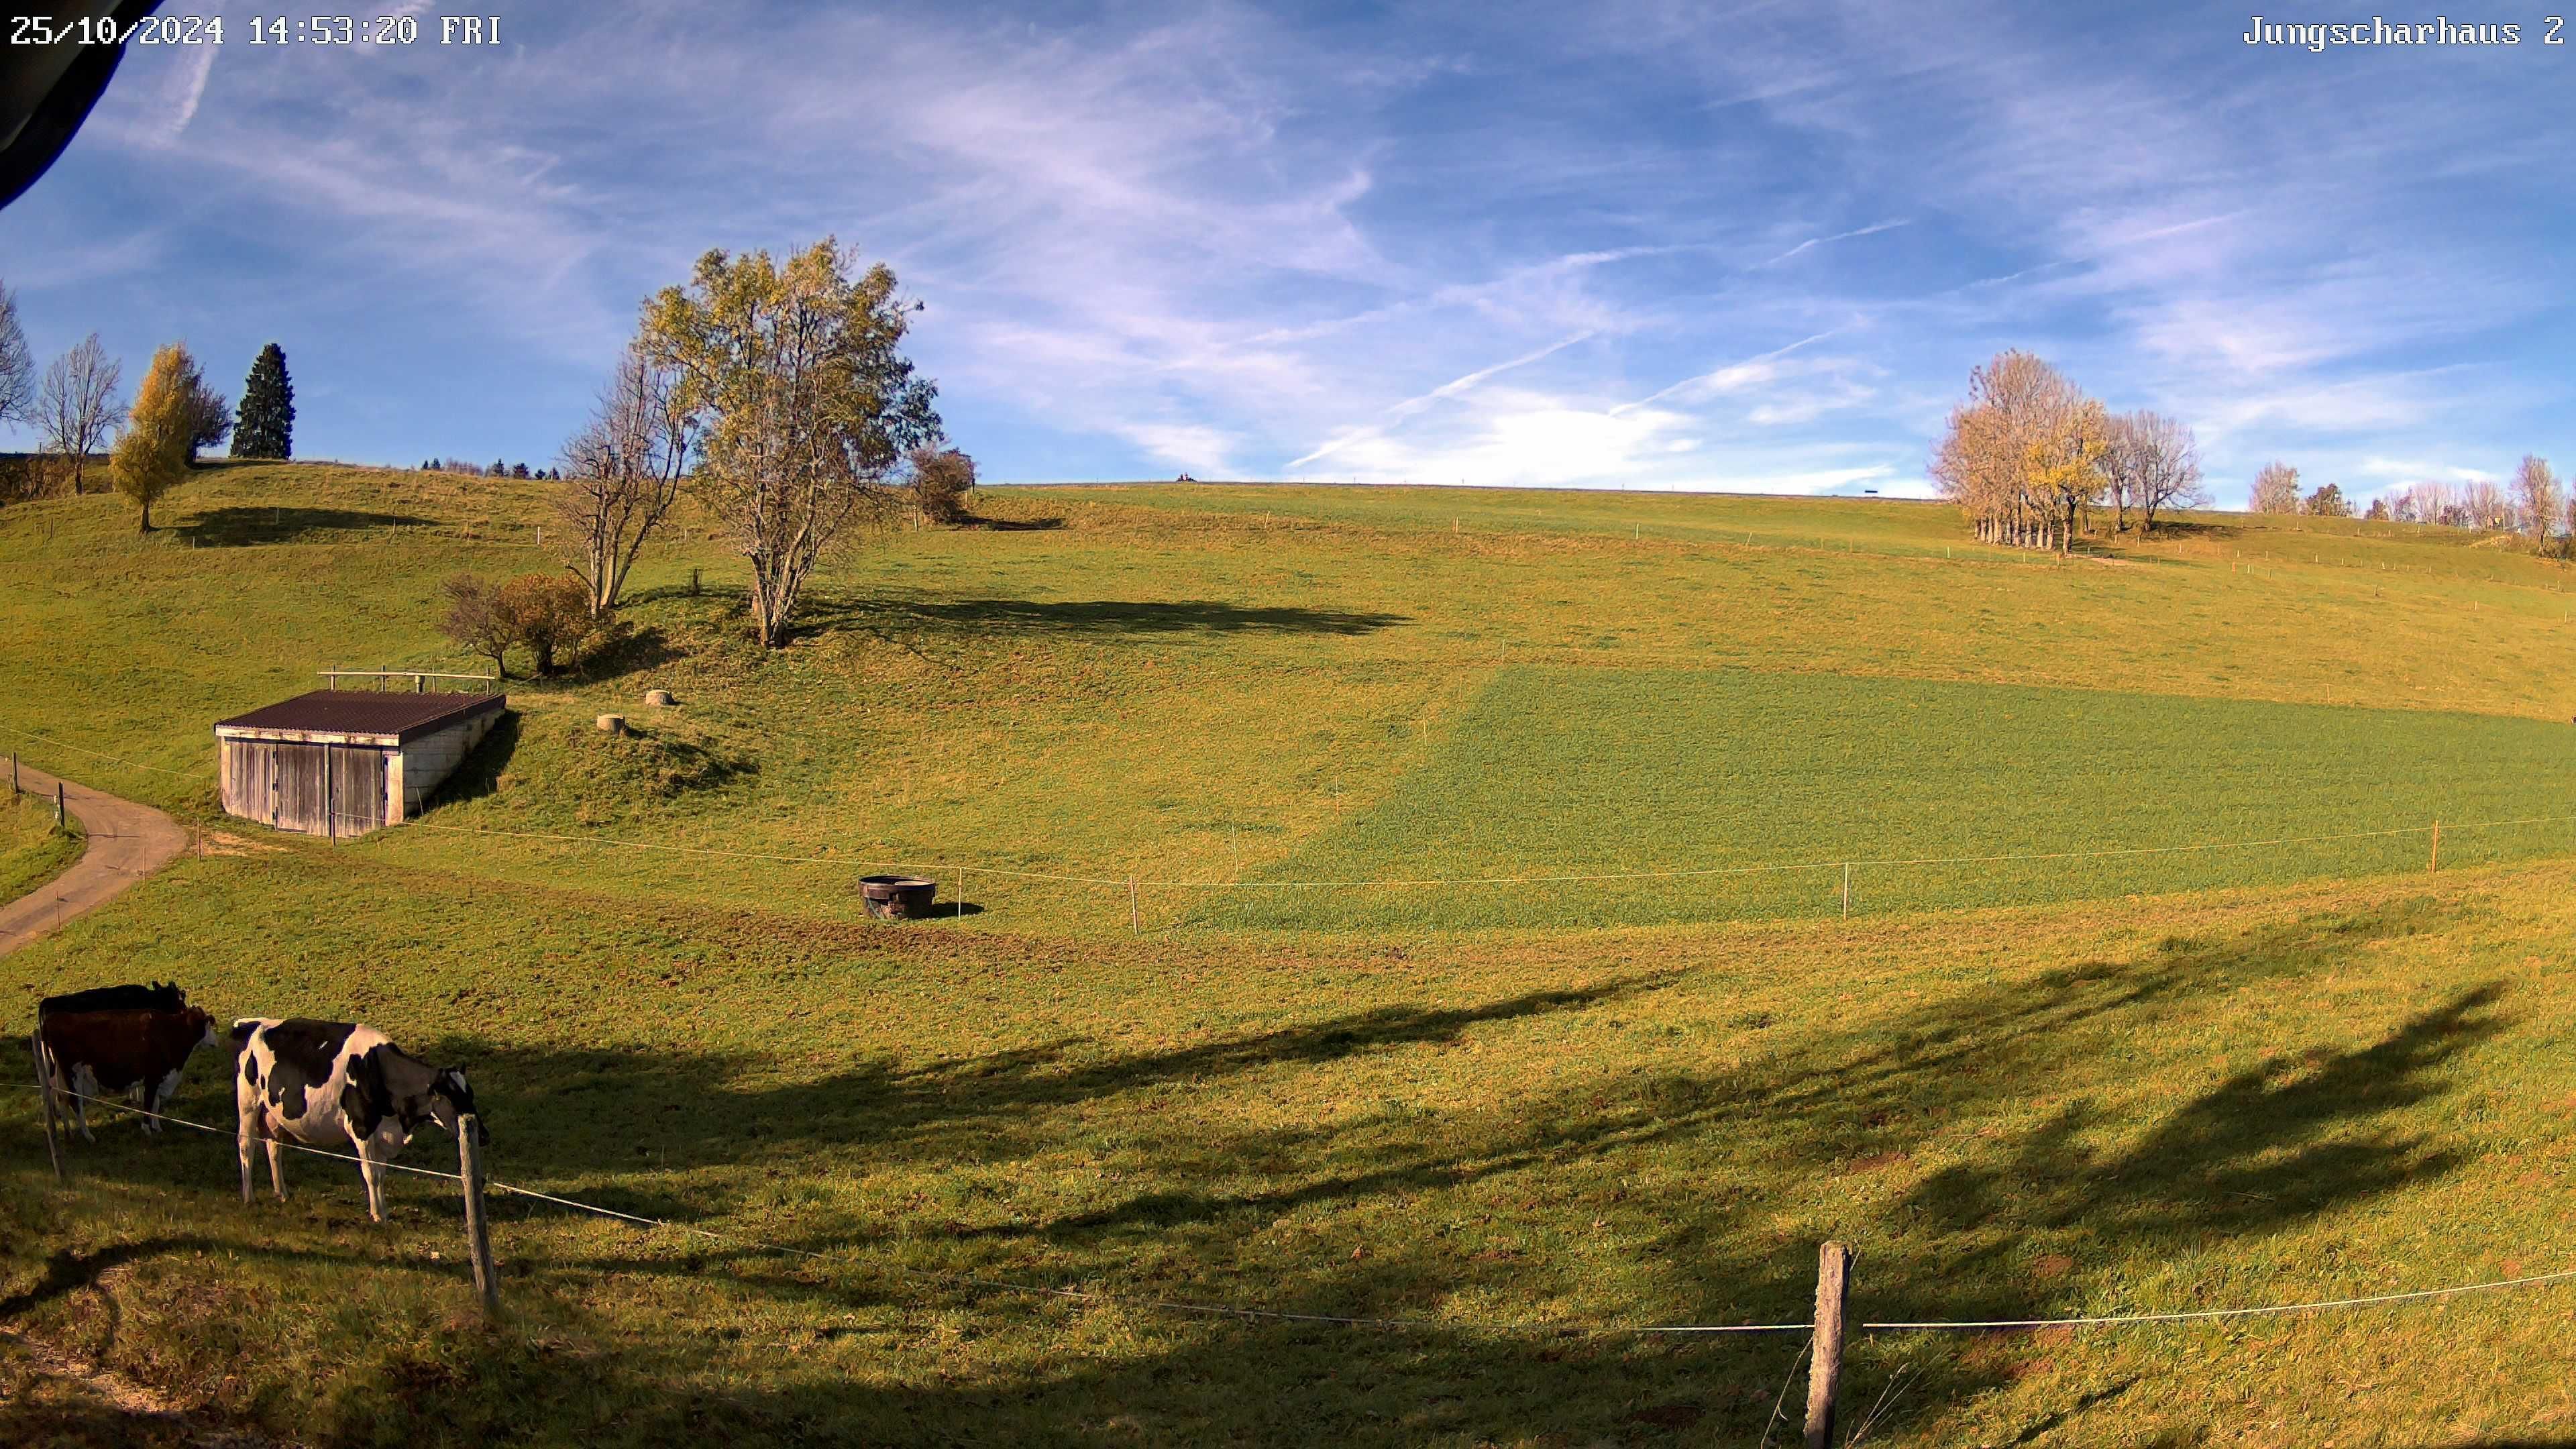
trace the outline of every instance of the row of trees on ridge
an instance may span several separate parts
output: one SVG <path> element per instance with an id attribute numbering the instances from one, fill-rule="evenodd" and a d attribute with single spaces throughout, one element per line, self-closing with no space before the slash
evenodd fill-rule
<path id="1" fill-rule="evenodd" d="M 2361 516 L 2365 518 L 2524 534 L 2538 548 L 2568 551 L 2576 536 L 2576 499 L 2546 459 L 2526 454 L 2505 482 L 2476 477 L 2455 483 L 2437 480 L 2417 482 L 2375 497 Z M 2276 460 L 2259 471 L 2252 486 L 2251 509 L 2259 513 L 2353 517 L 2352 505 L 2335 483 L 2328 483 L 2302 495 L 2299 470 Z"/>
<path id="2" fill-rule="evenodd" d="M 2186 424 L 2149 410 L 2114 414 L 2046 361 L 2024 351 L 2008 350 L 1971 372 L 1968 398 L 1953 409 L 1929 469 L 1943 496 L 1961 505 L 1982 541 L 2018 547 L 2069 550 L 2094 508 L 2109 504 L 2119 532 L 2129 529 L 2133 512 L 2141 532 L 2151 532 L 2159 513 L 2207 503 L 2194 434 Z"/>
<path id="3" fill-rule="evenodd" d="M 41 487 L 66 487 L 75 495 L 86 494 L 92 462 L 102 450 L 110 453 L 109 480 L 114 489 L 138 504 L 140 528 L 149 531 L 151 507 L 187 477 L 200 450 L 231 440 L 234 457 L 283 459 L 292 455 L 293 393 L 281 347 L 272 341 L 254 358 L 238 409 L 206 381 L 183 343 L 159 347 L 130 404 L 123 394 L 123 364 L 109 354 L 94 331 L 37 373 L 13 292 L 0 286 L 0 421 L 31 425 L 40 437 Z"/>
<path id="4" fill-rule="evenodd" d="M 1943 494 L 1969 514 L 1980 540 L 2012 546 L 2067 550 L 2096 508 L 2109 507 L 2124 532 L 2134 511 L 2142 531 L 2151 531 L 2160 512 L 2209 503 L 2193 431 L 2183 422 L 2146 410 L 2115 415 L 2048 363 L 2028 352 L 2009 349 L 1971 372 L 1967 399 L 1953 408 L 1928 470 Z M 2544 458 L 2526 455 L 2508 481 L 2423 482 L 2374 498 L 2363 517 L 2525 533 L 2538 546 L 2576 555 L 2576 498 Z M 2258 470 L 2249 503 L 2254 512 L 2350 518 L 2354 506 L 2337 483 L 2327 482 L 2303 494 L 2299 469 L 2277 460 Z"/>

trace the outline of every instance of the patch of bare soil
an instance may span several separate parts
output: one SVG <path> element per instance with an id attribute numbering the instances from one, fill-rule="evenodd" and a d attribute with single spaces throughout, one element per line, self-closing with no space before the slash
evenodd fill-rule
<path id="1" fill-rule="evenodd" d="M 238 835 L 219 831 L 204 831 L 198 835 L 197 853 L 202 856 L 240 856 L 281 852 L 285 846 L 255 841 Z"/>

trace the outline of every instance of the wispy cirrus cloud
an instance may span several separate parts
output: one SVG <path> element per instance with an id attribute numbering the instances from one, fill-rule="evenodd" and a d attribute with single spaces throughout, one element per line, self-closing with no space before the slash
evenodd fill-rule
<path id="1" fill-rule="evenodd" d="M 396 458 L 449 449 L 543 454 L 579 408 L 642 299 L 708 246 L 789 248 L 829 231 L 891 261 L 927 306 L 913 339 L 957 435 L 999 477 L 1295 471 L 1594 486 L 1909 487 L 1966 369 L 2005 345 L 2042 351 L 2118 406 L 2150 405 L 2197 421 L 2222 494 L 2276 453 L 2350 471 L 2390 457 L 2495 469 L 2562 432 L 2555 249 L 2576 197 L 2529 120 L 2554 82 L 2529 55 L 2288 56 L 2250 51 L 2214 6 L 2121 18 L 1937 0 L 1901 28 L 1859 0 L 1717 13 L 1664 1 L 1317 18 L 1238 5 L 1041 13 L 997 6 L 912 11 L 694 2 L 641 9 L 568 5 L 509 19 L 509 45 L 135 55 L 72 155 L 0 224 L 41 347 L 101 326 L 127 352 L 176 327 L 220 350 L 280 337 L 319 368 L 310 425 L 327 451 Z"/>

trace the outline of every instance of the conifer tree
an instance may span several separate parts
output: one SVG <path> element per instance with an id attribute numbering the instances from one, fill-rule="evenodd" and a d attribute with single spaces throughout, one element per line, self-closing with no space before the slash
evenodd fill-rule
<path id="1" fill-rule="evenodd" d="M 260 350 L 248 374 L 238 408 L 230 451 L 232 457 L 283 460 L 292 457 L 291 436 L 294 417 L 293 392 L 281 346 L 272 341 Z"/>

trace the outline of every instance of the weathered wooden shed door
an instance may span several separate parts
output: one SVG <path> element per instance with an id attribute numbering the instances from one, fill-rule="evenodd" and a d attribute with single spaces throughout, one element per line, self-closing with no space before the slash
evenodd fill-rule
<path id="1" fill-rule="evenodd" d="M 329 805 L 326 794 L 329 780 L 328 759 L 330 747 L 316 744 L 281 742 L 275 745 L 273 826 L 306 833 L 329 834 Z"/>
<path id="2" fill-rule="evenodd" d="M 276 824 L 276 745 L 268 741 L 230 740 L 223 745 L 223 805 L 226 813 L 272 826 Z"/>
<path id="3" fill-rule="evenodd" d="M 381 826 L 385 816 L 386 763 L 382 749 L 370 746 L 280 742 L 272 746 L 273 808 L 270 823 L 279 828 L 334 837 L 363 834 Z"/>
<path id="4" fill-rule="evenodd" d="M 331 813 L 329 834 L 343 836 L 364 834 L 381 827 L 386 817 L 387 760 L 383 749 L 367 746 L 328 747 L 328 793 Z"/>

